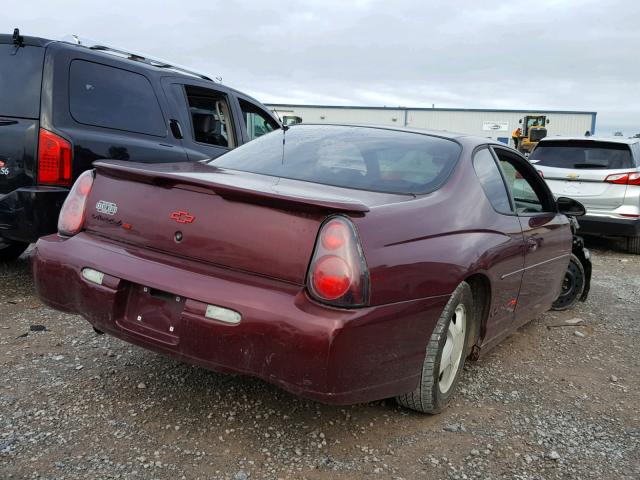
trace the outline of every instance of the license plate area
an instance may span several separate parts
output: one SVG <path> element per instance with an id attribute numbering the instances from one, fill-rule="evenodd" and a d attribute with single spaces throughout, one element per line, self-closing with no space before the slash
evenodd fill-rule
<path id="1" fill-rule="evenodd" d="M 127 330 L 170 345 L 177 345 L 179 341 L 182 314 L 185 303 L 185 298 L 171 293 L 135 284 L 130 286 L 126 310 L 121 326 Z"/>

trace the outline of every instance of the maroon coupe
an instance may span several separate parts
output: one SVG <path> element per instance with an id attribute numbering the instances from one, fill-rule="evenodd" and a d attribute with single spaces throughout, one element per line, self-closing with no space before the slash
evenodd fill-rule
<path id="1" fill-rule="evenodd" d="M 64 205 L 59 221 L 59 234 L 40 239 L 33 258 L 36 288 L 43 302 L 57 309 L 85 316 L 97 331 L 215 370 L 254 375 L 297 394 L 328 403 L 348 404 L 395 396 L 402 405 L 424 412 L 438 412 L 452 396 L 466 358 L 478 356 L 518 327 L 549 309 L 559 294 L 572 249 L 572 235 L 566 214 L 579 214 L 581 205 L 569 199 L 557 202 L 534 168 L 515 151 L 488 139 L 441 133 L 361 126 L 299 125 L 263 136 L 210 162 L 147 165 L 118 161 L 101 161 L 78 179 Z"/>

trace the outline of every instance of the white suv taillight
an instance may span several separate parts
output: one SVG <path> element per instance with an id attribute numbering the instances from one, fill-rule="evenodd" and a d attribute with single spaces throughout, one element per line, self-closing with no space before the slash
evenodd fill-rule
<path id="1" fill-rule="evenodd" d="M 628 173 L 612 174 L 606 177 L 605 182 L 610 183 L 626 185 L 640 185 L 640 172 L 630 172 Z"/>
<path id="2" fill-rule="evenodd" d="M 307 278 L 307 286 L 312 297 L 324 303 L 344 307 L 367 306 L 369 293 L 369 276 L 367 266 L 357 234 L 353 225 L 347 218 L 340 216 L 334 216 L 325 221 L 321 228 L 315 247 Z"/>
<path id="3" fill-rule="evenodd" d="M 58 231 L 60 235 L 71 236 L 80 232 L 84 223 L 87 198 L 92 188 L 94 177 L 93 171 L 89 170 L 81 174 L 76 181 L 70 191 L 62 207 L 58 222 Z"/>

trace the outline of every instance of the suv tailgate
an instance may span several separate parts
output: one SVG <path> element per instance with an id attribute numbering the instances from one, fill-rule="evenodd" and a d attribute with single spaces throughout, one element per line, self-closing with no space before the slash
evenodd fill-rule
<path id="1" fill-rule="evenodd" d="M 35 163 L 39 127 L 40 97 L 44 56 L 45 49 L 37 46 L 24 46 L 19 48 L 9 43 L 0 43 L 0 194 L 4 194 L 35 183 Z"/>
<path id="2" fill-rule="evenodd" d="M 584 139 L 586 140 L 552 140 L 540 142 L 529 159 L 534 166 L 543 173 L 545 181 L 556 196 L 566 196 L 577 199 L 589 210 L 614 210 L 624 203 L 627 185 L 609 183 L 604 180 L 611 175 L 630 172 L 636 168 L 628 144 Z"/>

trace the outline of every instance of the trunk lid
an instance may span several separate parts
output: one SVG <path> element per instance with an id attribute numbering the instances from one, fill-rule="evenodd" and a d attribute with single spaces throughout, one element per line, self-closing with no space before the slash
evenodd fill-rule
<path id="1" fill-rule="evenodd" d="M 222 169 L 199 163 L 189 163 L 145 165 L 126 162 L 96 162 L 96 177 L 88 202 L 85 226 L 87 230 L 113 239 L 183 257 L 279 279 L 303 285 L 320 225 L 330 214 L 339 212 L 362 216 L 374 205 L 405 200 L 413 197 L 357 191 L 245 172 Z"/>
<path id="2" fill-rule="evenodd" d="M 18 188 L 34 184 L 39 125 L 41 84 L 45 49 L 37 46 L 23 46 L 18 48 L 12 43 L 0 43 L 0 194 L 8 193 Z"/>

